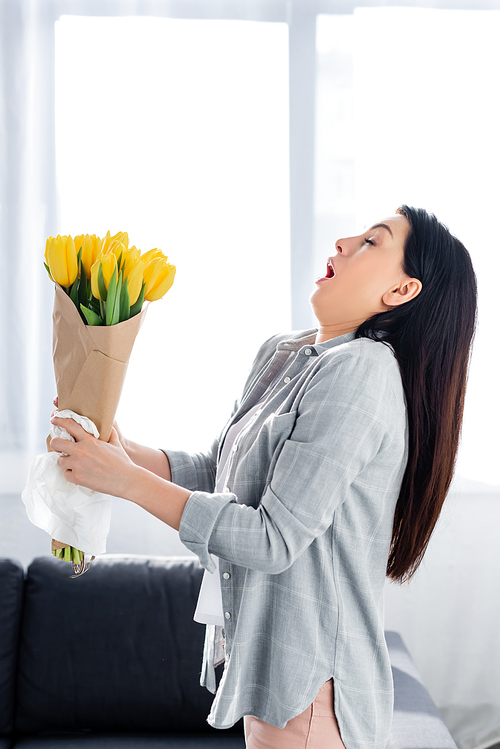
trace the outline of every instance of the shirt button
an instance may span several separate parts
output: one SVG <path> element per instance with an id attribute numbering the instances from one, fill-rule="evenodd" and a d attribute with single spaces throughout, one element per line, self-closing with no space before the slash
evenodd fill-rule
<path id="1" fill-rule="evenodd" d="M 230 493 L 230 490 L 228 486 L 225 486 L 223 492 L 226 493 Z"/>
<path id="2" fill-rule="evenodd" d="M 284 381 L 285 384 L 288 384 L 291 380 L 292 379 L 288 376 L 286 376 L 283 381 Z"/>
<path id="3" fill-rule="evenodd" d="M 312 349 L 308 348 L 306 348 L 304 352 L 305 354 L 305 355 L 309 356 L 312 352 Z"/>
<path id="4" fill-rule="evenodd" d="M 230 579 L 231 576 L 230 573 L 226 572 L 224 572 L 222 576 L 224 577 L 222 578 L 226 580 Z"/>
<path id="5" fill-rule="evenodd" d="M 226 611 L 224 615 L 227 620 L 229 620 L 231 617 L 231 613 Z"/>
<path id="6" fill-rule="evenodd" d="M 232 448 L 232 451 L 235 452 L 238 450 L 238 445 L 235 443 Z"/>

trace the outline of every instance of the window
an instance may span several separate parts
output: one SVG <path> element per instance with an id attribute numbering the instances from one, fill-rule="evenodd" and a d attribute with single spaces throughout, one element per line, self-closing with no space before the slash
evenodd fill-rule
<path id="1" fill-rule="evenodd" d="M 65 16 L 56 25 L 56 151 L 61 233 L 129 231 L 131 242 L 144 251 L 158 245 L 178 268 L 174 286 L 163 300 L 151 304 L 133 352 L 118 416 L 125 433 L 146 444 L 206 449 L 230 413 L 258 346 L 270 335 L 290 328 L 290 291 L 288 127 L 288 29 L 283 23 L 152 18 L 101 18 Z"/>

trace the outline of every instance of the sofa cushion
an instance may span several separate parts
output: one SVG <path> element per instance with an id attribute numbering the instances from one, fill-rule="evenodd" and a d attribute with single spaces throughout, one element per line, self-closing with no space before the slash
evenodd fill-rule
<path id="1" fill-rule="evenodd" d="M 21 616 L 24 580 L 24 569 L 16 560 L 0 559 L 0 736 L 7 736 L 12 732 L 14 715 L 15 679 L 17 664 L 17 653 L 19 624 Z M 7 739 L 0 739 L 0 749 L 6 749 L 11 743 L 4 743 Z"/>
<path id="2" fill-rule="evenodd" d="M 192 620 L 202 574 L 198 561 L 191 558 L 178 558 L 107 555 L 96 559 L 87 573 L 77 579 L 70 578 L 70 565 L 52 557 L 37 558 L 30 566 L 27 573 L 26 600 L 21 630 L 16 727 L 22 733 L 85 730 L 101 732 L 192 732 L 216 733 L 206 722 L 213 696 L 199 685 L 204 628 Z"/>

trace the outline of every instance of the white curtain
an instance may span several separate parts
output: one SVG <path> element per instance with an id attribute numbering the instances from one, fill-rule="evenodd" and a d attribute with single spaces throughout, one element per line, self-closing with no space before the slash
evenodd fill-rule
<path id="1" fill-rule="evenodd" d="M 3 491 L 19 489 L 19 481 L 30 455 L 42 449 L 48 403 L 46 394 L 54 391 L 51 376 L 51 289 L 46 284 L 40 258 L 46 236 L 56 229 L 56 205 L 54 159 L 54 99 L 53 76 L 54 36 L 50 2 L 33 4 L 25 0 L 4 0 L 0 5 L 0 244 L 2 272 L 0 301 L 0 470 Z"/>

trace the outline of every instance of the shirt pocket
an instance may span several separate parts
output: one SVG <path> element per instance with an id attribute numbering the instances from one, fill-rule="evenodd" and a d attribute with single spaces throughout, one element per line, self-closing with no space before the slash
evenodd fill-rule
<path id="1" fill-rule="evenodd" d="M 264 426 L 267 427 L 267 447 L 269 459 L 265 483 L 266 488 L 271 482 L 275 466 L 285 442 L 289 439 L 295 425 L 297 417 L 297 412 L 293 411 L 288 413 L 274 414 L 265 422 Z"/>
<path id="2" fill-rule="evenodd" d="M 265 420 L 259 433 L 259 441 L 261 439 L 268 452 L 270 462 L 277 457 L 284 443 L 290 436 L 295 424 L 297 417 L 297 411 L 287 412 L 288 413 L 273 414 Z"/>
<path id="3" fill-rule="evenodd" d="M 284 413 L 272 414 L 262 422 L 255 422 L 241 437 L 237 451 L 233 458 L 233 464 L 230 469 L 230 485 L 242 503 L 257 506 L 264 491 L 271 480 L 274 467 L 284 444 L 291 434 L 293 430 L 297 416 L 297 411 Z"/>

